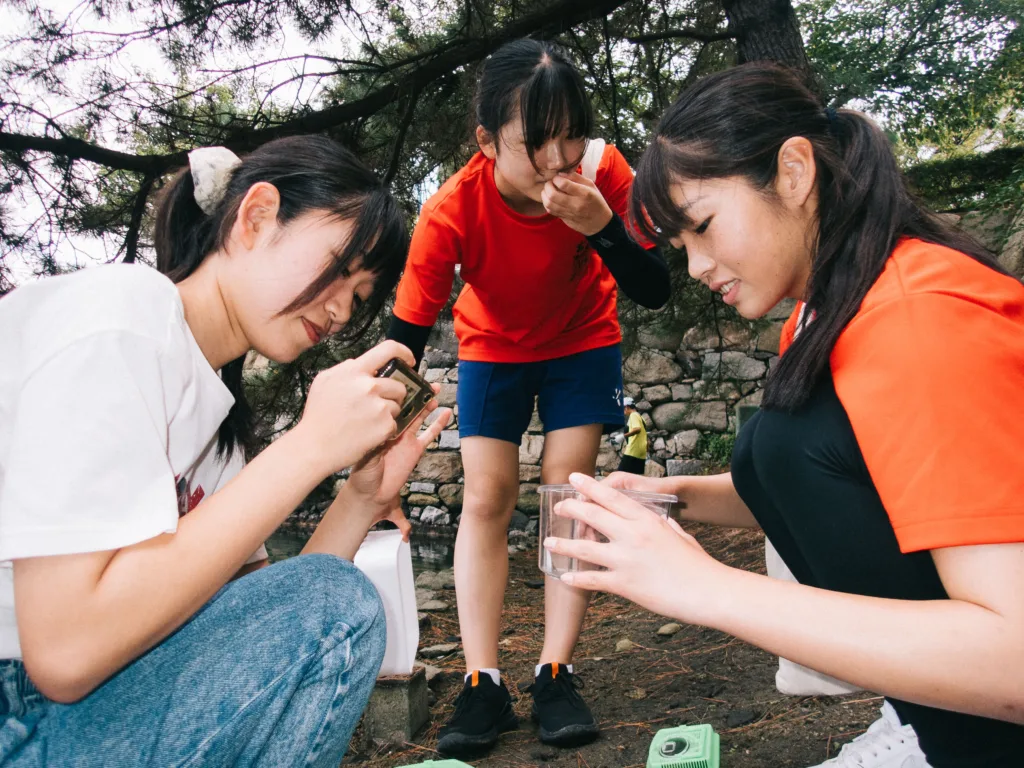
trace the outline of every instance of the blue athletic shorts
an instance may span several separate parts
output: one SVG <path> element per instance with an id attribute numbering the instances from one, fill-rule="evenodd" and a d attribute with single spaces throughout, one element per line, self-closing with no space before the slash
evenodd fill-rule
<path id="1" fill-rule="evenodd" d="M 532 416 L 535 399 L 545 432 L 589 424 L 603 424 L 606 433 L 622 429 L 624 422 L 622 399 L 622 360 L 620 348 L 617 344 L 547 361 L 524 363 L 496 363 L 469 361 L 459 361 L 457 395 L 459 432 L 461 438 L 483 436 L 520 444 Z"/>

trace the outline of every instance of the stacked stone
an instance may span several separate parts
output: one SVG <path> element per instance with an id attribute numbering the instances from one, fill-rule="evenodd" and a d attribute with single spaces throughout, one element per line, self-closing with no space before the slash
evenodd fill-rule
<path id="1" fill-rule="evenodd" d="M 641 331 L 638 347 L 624 363 L 625 394 L 633 397 L 648 429 L 649 451 L 646 473 L 651 476 L 699 474 L 708 468 L 695 454 L 701 434 L 723 434 L 735 429 L 736 406 L 760 404 L 765 377 L 777 358 L 782 323 L 792 310 L 793 302 L 783 302 L 762 321 L 725 323 L 716 330 L 692 329 L 683 333 Z M 460 455 L 456 412 L 454 421 L 422 459 L 403 495 L 408 517 L 428 526 L 456 526 L 462 505 L 464 480 Z M 535 413 L 520 447 L 519 490 L 512 530 L 535 531 L 539 504 L 540 467 L 545 439 L 541 422 Z M 425 357 L 425 378 L 441 385 L 440 404 L 454 408 L 457 371 L 452 354 L 431 349 Z M 598 474 L 608 474 L 616 469 L 621 455 L 605 436 L 602 441 L 597 464 Z"/>

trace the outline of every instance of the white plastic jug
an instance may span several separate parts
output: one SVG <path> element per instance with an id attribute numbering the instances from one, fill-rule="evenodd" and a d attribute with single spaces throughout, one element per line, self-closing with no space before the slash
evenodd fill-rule
<path id="1" fill-rule="evenodd" d="M 381 597 L 385 611 L 387 626 L 387 644 L 384 658 L 380 672 L 381 676 L 411 674 L 419 640 L 419 632 L 410 544 L 402 540 L 401 532 L 397 530 L 371 531 L 355 555 L 354 563 L 373 583 Z"/>

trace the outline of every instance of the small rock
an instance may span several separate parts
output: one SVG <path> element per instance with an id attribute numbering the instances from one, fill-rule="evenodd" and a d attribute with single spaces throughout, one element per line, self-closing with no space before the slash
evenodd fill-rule
<path id="1" fill-rule="evenodd" d="M 419 651 L 420 658 L 430 659 L 443 657 L 458 650 L 460 644 L 454 643 L 448 644 L 441 644 L 425 648 Z"/>
<path id="2" fill-rule="evenodd" d="M 620 639 L 616 644 L 615 648 L 616 652 L 620 652 L 627 651 L 633 648 L 635 644 L 631 640 L 627 639 Z"/>
<path id="3" fill-rule="evenodd" d="M 521 531 L 525 530 L 530 520 L 525 514 L 517 509 L 513 513 L 511 518 L 509 527 L 513 530 L 517 530 Z"/>
<path id="4" fill-rule="evenodd" d="M 546 762 L 553 759 L 558 755 L 555 752 L 543 749 L 538 749 L 530 752 L 530 758 L 542 762 Z"/>
<path id="5" fill-rule="evenodd" d="M 732 728 L 739 727 L 754 722 L 758 716 L 753 710 L 733 710 L 728 714 L 726 722 L 727 727 Z"/>
<path id="6" fill-rule="evenodd" d="M 454 430 L 446 430 L 441 433 L 439 440 L 439 448 L 452 450 L 460 448 L 460 440 L 458 432 Z"/>
<path id="7" fill-rule="evenodd" d="M 647 693 L 645 689 L 637 687 L 629 690 L 624 694 L 629 698 L 635 700 L 641 700 L 647 698 Z"/>
<path id="8" fill-rule="evenodd" d="M 426 508 L 435 508 L 440 503 L 440 499 L 436 495 L 421 493 L 410 493 L 406 499 L 406 503 L 411 507 Z"/>
<path id="9" fill-rule="evenodd" d="M 453 569 L 448 569 L 436 572 L 435 581 L 440 589 L 445 589 L 451 587 L 453 588 L 455 584 L 454 571 Z"/>
<path id="10" fill-rule="evenodd" d="M 428 506 L 422 511 L 420 519 L 422 523 L 433 525 L 449 525 L 451 521 L 448 513 L 443 510 L 433 506 Z"/>
<path id="11" fill-rule="evenodd" d="M 428 589 L 416 589 L 415 593 L 416 603 L 419 605 L 437 599 L 436 592 Z"/>
<path id="12" fill-rule="evenodd" d="M 420 610 L 426 612 L 443 612 L 449 610 L 449 604 L 440 600 L 429 600 L 419 606 Z"/>
<path id="13" fill-rule="evenodd" d="M 413 482 L 408 486 L 411 493 L 435 494 L 437 487 L 436 483 L 421 482 Z"/>
<path id="14" fill-rule="evenodd" d="M 436 676 L 443 673 L 442 669 L 435 666 L 424 664 L 417 665 L 424 668 L 425 675 L 428 685 L 434 680 Z"/>
<path id="15" fill-rule="evenodd" d="M 433 690 L 428 689 L 427 696 L 427 701 L 428 707 L 433 706 L 437 701 L 437 697 Z"/>
<path id="16" fill-rule="evenodd" d="M 526 534 L 535 535 L 539 532 L 539 521 L 535 518 L 531 518 L 528 522 L 525 529 Z"/>
<path id="17" fill-rule="evenodd" d="M 668 623 L 659 628 L 656 635 L 663 636 L 671 636 L 677 633 L 682 629 L 682 625 L 672 622 L 674 623 Z"/>
<path id="18" fill-rule="evenodd" d="M 423 571 L 415 578 L 415 586 L 420 589 L 435 589 L 439 588 L 437 581 L 438 572 L 430 571 Z"/>
<path id="19" fill-rule="evenodd" d="M 523 582 L 525 586 L 531 589 L 539 589 L 544 587 L 545 582 L 541 579 L 542 580 L 526 580 Z"/>
<path id="20" fill-rule="evenodd" d="M 419 629 L 423 631 L 430 629 L 432 623 L 429 615 L 422 612 L 417 613 Z"/>

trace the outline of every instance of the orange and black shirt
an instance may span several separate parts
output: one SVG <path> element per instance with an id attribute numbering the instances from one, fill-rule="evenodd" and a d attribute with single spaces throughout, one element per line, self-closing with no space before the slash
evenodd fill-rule
<path id="1" fill-rule="evenodd" d="M 901 549 L 904 553 L 947 547 L 1024 541 L 1024 426 L 1019 417 L 1024 398 L 1024 283 L 997 272 L 956 250 L 914 239 L 901 239 L 857 313 L 837 340 L 830 361 L 835 389 L 849 419 L 874 484 L 892 524 Z M 794 338 L 800 312 L 799 305 L 784 326 L 780 348 L 783 354 Z"/>

